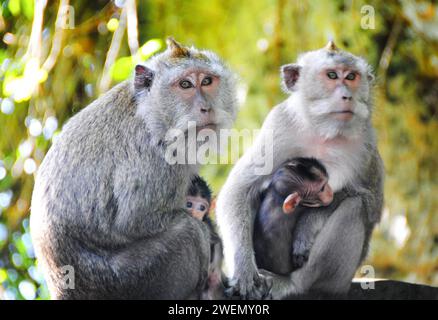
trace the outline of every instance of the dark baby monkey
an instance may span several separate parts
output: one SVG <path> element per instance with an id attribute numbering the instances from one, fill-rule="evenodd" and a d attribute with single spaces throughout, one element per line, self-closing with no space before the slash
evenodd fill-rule
<path id="1" fill-rule="evenodd" d="M 212 202 L 212 193 L 207 183 L 199 176 L 195 176 L 192 180 L 187 195 L 186 207 L 190 214 L 195 218 L 202 221 L 207 225 L 210 232 L 210 261 L 206 286 L 200 298 L 208 300 L 220 299 L 224 297 L 224 286 L 223 282 L 224 278 L 221 270 L 223 258 L 223 247 L 222 242 L 216 231 L 216 228 L 209 215 Z"/>
<path id="2" fill-rule="evenodd" d="M 300 217 L 307 214 L 302 210 L 306 207 L 314 207 L 327 206 L 333 201 L 333 192 L 328 183 L 328 175 L 326 170 L 320 162 L 312 158 L 295 158 L 285 162 L 274 174 L 266 190 L 262 195 L 263 199 L 258 213 L 256 217 L 253 236 L 256 262 L 258 267 L 282 275 L 288 274 L 294 269 L 301 267 L 306 259 L 301 252 L 297 253 L 293 252 L 295 233 L 301 240 L 300 245 L 311 246 L 313 240 L 306 241 L 307 234 L 300 232 L 299 223 Z M 303 251 L 309 252 L 310 247 Z"/>

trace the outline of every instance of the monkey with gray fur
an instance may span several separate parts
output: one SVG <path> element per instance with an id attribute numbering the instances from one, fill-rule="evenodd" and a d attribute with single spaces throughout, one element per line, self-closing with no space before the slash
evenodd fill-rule
<path id="1" fill-rule="evenodd" d="M 326 48 L 301 54 L 297 63 L 282 66 L 283 88 L 290 93 L 290 97 L 272 110 L 265 120 L 260 133 L 253 146 L 241 157 L 232 170 L 218 197 L 216 211 L 218 226 L 224 245 L 224 258 L 234 291 L 243 298 L 267 298 L 280 299 L 297 294 L 304 294 L 312 290 L 325 291 L 329 293 L 344 293 L 348 291 L 355 272 L 366 254 L 373 228 L 380 218 L 383 202 L 383 165 L 377 149 L 375 134 L 371 124 L 373 75 L 369 66 L 364 60 L 350 53 L 340 50 L 331 41 Z M 258 191 L 271 179 L 272 174 L 258 176 L 256 159 L 264 141 L 274 141 L 271 146 L 273 154 L 273 173 L 286 159 L 298 157 L 312 157 L 318 159 L 325 167 L 329 176 L 329 183 L 335 193 L 333 203 L 327 207 L 307 208 L 307 212 L 320 217 L 329 216 L 315 237 L 306 263 L 302 267 L 285 276 L 281 276 L 257 269 L 253 248 L 254 219 L 260 203 Z M 311 223 L 320 223 L 318 218 Z"/>
<path id="2" fill-rule="evenodd" d="M 211 190 L 207 184 L 201 177 L 197 175 L 192 180 L 188 190 L 186 205 L 187 209 L 193 217 L 202 221 L 207 225 L 210 232 L 210 260 L 207 283 L 201 297 L 202 299 L 211 300 L 221 299 L 224 298 L 224 276 L 222 272 L 223 250 L 222 242 L 216 231 L 216 228 L 209 215 L 212 202 Z"/>
<path id="3" fill-rule="evenodd" d="M 166 149 L 170 142 L 165 138 L 168 131 L 175 128 L 187 134 L 190 125 L 195 126 L 196 130 L 229 128 L 236 115 L 235 77 L 214 53 L 182 46 L 172 39 L 168 39 L 168 49 L 136 67 L 134 80 L 128 80 L 116 86 L 70 119 L 48 152 L 37 173 L 31 207 L 31 233 L 37 257 L 44 270 L 51 296 L 55 299 L 177 299 L 200 298 L 207 279 L 210 252 L 209 231 L 205 224 L 189 215 L 185 208 L 187 190 L 192 177 L 198 170 L 198 165 L 181 163 L 171 164 L 166 161 Z"/>
<path id="4" fill-rule="evenodd" d="M 260 209 L 257 213 L 255 218 L 253 239 L 256 263 L 258 267 L 278 274 L 285 275 L 302 266 L 307 259 L 308 252 L 312 246 L 313 234 L 298 227 L 295 237 L 293 236 L 296 224 L 301 222 L 306 213 L 305 207 L 316 207 L 327 206 L 333 201 L 333 193 L 328 182 L 328 175 L 323 165 L 315 159 L 309 158 L 294 158 L 285 162 L 274 174 L 266 190 L 262 191 Z M 300 242 L 299 246 L 295 244 L 294 238 L 298 238 Z"/>

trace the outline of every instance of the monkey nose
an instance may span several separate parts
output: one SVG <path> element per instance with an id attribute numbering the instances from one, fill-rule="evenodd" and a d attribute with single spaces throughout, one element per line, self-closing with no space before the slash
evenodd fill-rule
<path id="1" fill-rule="evenodd" d="M 351 101 L 352 100 L 352 96 L 350 95 L 346 95 L 342 96 L 342 99 L 347 101 Z"/>

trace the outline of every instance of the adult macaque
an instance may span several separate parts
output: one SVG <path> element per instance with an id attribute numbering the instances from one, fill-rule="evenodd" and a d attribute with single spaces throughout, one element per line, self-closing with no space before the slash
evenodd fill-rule
<path id="1" fill-rule="evenodd" d="M 192 180 L 188 190 L 186 207 L 192 216 L 206 224 L 210 232 L 210 261 L 206 286 L 201 296 L 202 299 L 211 300 L 220 299 L 224 298 L 224 292 L 225 288 L 223 283 L 224 277 L 222 272 L 223 252 L 223 247 L 222 242 L 216 231 L 216 229 L 209 215 L 212 202 L 211 190 L 205 181 L 199 176 L 195 176 Z"/>
<path id="2" fill-rule="evenodd" d="M 211 52 L 184 47 L 169 38 L 167 50 L 135 68 L 135 77 L 116 86 L 69 120 L 47 154 L 37 173 L 31 208 L 31 232 L 38 260 L 43 265 L 52 299 L 183 299 L 200 297 L 207 279 L 210 252 L 209 231 L 205 224 L 189 215 L 185 209 L 187 188 L 198 166 L 179 163 L 171 165 L 165 159 L 167 145 L 166 134 L 171 128 L 187 132 L 189 123 L 200 129 L 207 127 L 214 130 L 230 127 L 236 113 L 235 84 L 234 77 L 217 56 Z M 74 271 L 74 283 L 66 284 L 65 266 L 70 266 Z"/>
<path id="3" fill-rule="evenodd" d="M 256 263 L 258 267 L 278 274 L 287 275 L 295 268 L 301 267 L 306 258 L 305 251 L 310 249 L 313 238 L 307 239 L 308 233 L 297 231 L 297 235 L 301 241 L 300 246 L 304 247 L 296 257 L 293 251 L 293 236 L 294 228 L 301 215 L 306 215 L 305 207 L 314 207 L 327 206 L 333 201 L 333 193 L 328 183 L 328 178 L 326 170 L 316 159 L 308 158 L 297 158 L 287 161 L 275 172 L 267 188 L 263 193 L 259 212 L 256 214 L 253 237 Z"/>
<path id="4" fill-rule="evenodd" d="M 338 49 L 331 41 L 325 48 L 305 53 L 299 57 L 297 63 L 283 66 L 281 70 L 285 90 L 291 93 L 290 97 L 272 110 L 265 120 L 259 136 L 253 145 L 235 165 L 219 195 L 217 203 L 217 219 L 224 246 L 224 256 L 227 269 L 232 277 L 233 290 L 245 298 L 258 298 L 269 297 L 280 299 L 292 294 L 302 294 L 314 289 L 333 293 L 342 293 L 348 290 L 355 271 L 365 256 L 373 228 L 380 218 L 383 200 L 383 167 L 377 150 L 375 135 L 371 123 L 372 101 L 371 91 L 373 77 L 369 66 L 363 59 Z M 255 171 L 257 157 L 263 141 L 273 141 L 272 145 L 264 146 L 265 150 L 273 152 L 273 172 L 287 159 L 298 157 L 312 157 L 321 161 L 329 174 L 329 184 L 335 193 L 333 204 L 327 207 L 309 208 L 309 212 L 321 212 L 330 215 L 315 240 L 307 261 L 303 267 L 286 276 L 280 276 L 258 271 L 253 252 L 253 236 L 254 218 L 260 205 L 259 189 L 271 180 L 271 175 L 257 175 Z M 270 139 L 266 139 L 266 135 L 272 135 Z"/>

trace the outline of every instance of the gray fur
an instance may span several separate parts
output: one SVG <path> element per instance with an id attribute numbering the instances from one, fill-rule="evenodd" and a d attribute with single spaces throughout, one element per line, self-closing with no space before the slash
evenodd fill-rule
<path id="1" fill-rule="evenodd" d="M 314 289 L 338 293 L 347 291 L 355 271 L 365 256 L 373 228 L 380 218 L 383 202 L 383 165 L 377 150 L 374 130 L 371 125 L 372 99 L 370 77 L 370 68 L 363 60 L 341 50 L 334 54 L 328 54 L 325 48 L 302 55 L 296 64 L 300 67 L 300 76 L 294 85 L 294 91 L 287 100 L 274 108 L 266 118 L 259 136 L 253 147 L 246 152 L 233 168 L 217 199 L 217 219 L 220 232 L 223 238 L 225 263 L 235 291 L 245 298 L 261 298 L 270 296 L 275 299 L 281 299 L 293 294 L 302 294 Z M 257 270 L 254 256 L 252 239 L 254 219 L 258 203 L 256 190 L 260 190 L 263 185 L 270 180 L 271 175 L 259 176 L 254 172 L 254 157 L 259 145 L 265 140 L 262 136 L 273 133 L 273 173 L 287 158 L 300 157 L 314 157 L 321 161 L 328 171 L 330 185 L 335 193 L 335 201 L 341 191 L 349 195 L 334 207 L 311 209 L 316 210 L 329 217 L 315 239 L 307 261 L 303 267 L 286 276 L 280 276 Z M 326 113 L 333 109 L 337 102 L 330 99 L 323 85 L 315 80 L 315 73 L 340 61 L 345 61 L 351 66 L 355 67 L 362 77 L 359 88 L 354 99 L 356 115 L 349 123 L 341 123 L 328 119 Z"/>
<path id="2" fill-rule="evenodd" d="M 186 65 L 212 70 L 221 77 L 222 90 L 209 102 L 218 115 L 217 121 L 224 126 L 229 125 L 236 113 L 235 106 L 234 83 L 230 73 L 213 53 L 208 53 L 209 60 L 184 59 L 174 60 L 169 65 L 169 49 L 145 64 L 154 74 L 152 85 L 143 90 L 131 80 L 119 84 L 70 119 L 48 152 L 37 173 L 31 208 L 31 232 L 38 260 L 43 267 L 52 299 L 176 299 L 199 298 L 206 281 L 209 261 L 209 230 L 205 224 L 190 216 L 184 208 L 187 186 L 197 167 L 182 164 L 170 165 L 164 159 L 166 145 L 162 137 L 167 130 L 179 126 L 186 129 L 188 120 L 196 121 L 196 115 L 171 95 L 163 80 L 181 73 Z M 75 271 L 75 289 L 65 289 L 61 267 L 71 265 Z M 198 53 L 193 47 L 190 52 Z"/>

